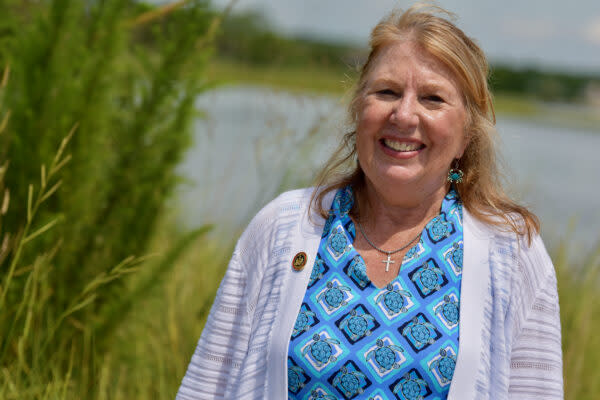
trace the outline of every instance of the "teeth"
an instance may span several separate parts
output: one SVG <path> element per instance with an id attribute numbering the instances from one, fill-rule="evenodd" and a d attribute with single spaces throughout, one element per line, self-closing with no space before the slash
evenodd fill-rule
<path id="1" fill-rule="evenodd" d="M 384 139 L 384 144 L 388 147 L 394 150 L 404 152 L 413 151 L 418 150 L 421 146 L 422 145 L 416 143 L 410 142 L 404 142 L 387 139 Z"/>

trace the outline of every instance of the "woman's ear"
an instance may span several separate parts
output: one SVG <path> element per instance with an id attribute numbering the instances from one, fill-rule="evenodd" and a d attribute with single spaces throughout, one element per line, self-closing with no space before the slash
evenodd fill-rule
<path id="1" fill-rule="evenodd" d="M 466 132 L 463 138 L 463 142 L 462 144 L 458 149 L 457 154 L 455 154 L 455 159 L 461 159 L 463 156 L 469 144 L 470 140 L 470 138 L 468 134 Z"/>
<path id="2" fill-rule="evenodd" d="M 463 142 L 461 146 L 460 146 L 456 155 L 455 156 L 456 160 L 462 158 L 471 140 L 471 124 L 470 119 L 467 115 L 466 119 L 463 138 L 462 137 Z"/>

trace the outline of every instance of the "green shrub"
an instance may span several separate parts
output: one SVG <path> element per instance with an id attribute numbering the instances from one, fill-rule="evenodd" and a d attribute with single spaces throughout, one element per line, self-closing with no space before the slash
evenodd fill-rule
<path id="1" fill-rule="evenodd" d="M 600 390 L 600 370 L 596 367 L 600 361 L 600 337 L 597 333 L 600 329 L 600 298 L 598 294 L 600 287 L 600 245 L 580 262 L 575 264 L 572 261 L 572 254 L 567 249 L 569 243 L 563 243 L 553 257 L 557 269 L 563 343 L 563 354 L 565 389 L 565 399 L 588 400 L 596 399 Z"/>
<path id="2" fill-rule="evenodd" d="M 195 115 L 194 100 L 205 87 L 204 70 L 211 51 L 212 36 L 219 21 L 203 1 L 178 2 L 179 7 L 159 9 L 144 7 L 131 0 L 51 0 L 28 2 L 0 0 L 0 66 L 7 71 L 3 84 L 0 120 L 7 122 L 0 137 L 0 195 L 6 187 L 10 194 L 9 208 L 2 207 L 0 239 L 8 238 L 0 252 L 0 377 L 0 398 L 90 397 L 95 394 L 102 366 L 119 327 L 125 322 L 133 303 L 148 295 L 186 246 L 206 230 L 201 228 L 176 242 L 163 258 L 143 264 L 149 275 L 134 288 L 121 279 L 143 261 L 159 217 L 178 180 L 175 169 L 190 141 L 190 127 Z"/>

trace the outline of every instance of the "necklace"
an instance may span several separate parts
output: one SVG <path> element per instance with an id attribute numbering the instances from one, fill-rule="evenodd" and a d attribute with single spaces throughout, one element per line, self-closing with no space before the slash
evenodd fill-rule
<path id="1" fill-rule="evenodd" d="M 396 262 L 391 260 L 391 255 L 392 255 L 405 249 L 410 245 L 418 238 L 421 236 L 421 232 L 416 236 L 409 242 L 404 246 L 398 249 L 391 251 L 386 251 L 378 247 L 373 243 L 371 241 L 366 235 L 360 223 L 357 220 L 356 222 L 362 235 L 365 239 L 372 247 L 378 251 L 387 255 L 387 259 L 382 261 L 382 263 L 386 263 L 385 271 L 388 272 L 389 270 L 389 265 Z"/>

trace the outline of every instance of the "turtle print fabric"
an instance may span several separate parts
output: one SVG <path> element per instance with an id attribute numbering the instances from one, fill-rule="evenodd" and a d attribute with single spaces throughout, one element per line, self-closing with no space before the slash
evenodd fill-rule
<path id="1" fill-rule="evenodd" d="M 369 281 L 363 259 L 352 246 L 356 234 L 354 224 L 348 214 L 354 202 L 351 187 L 337 191 L 324 230 L 307 289 L 292 332 L 288 353 L 288 399 L 299 400 L 371 399 L 376 400 L 399 399 L 446 399 L 454 371 L 458 349 L 459 304 L 463 246 L 462 221 L 462 205 L 455 190 L 450 190 L 443 200 L 440 214 L 427 224 L 418 243 L 406 253 L 399 275 L 384 288 L 378 288 Z"/>

